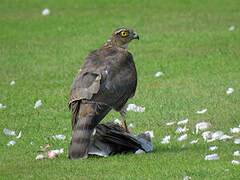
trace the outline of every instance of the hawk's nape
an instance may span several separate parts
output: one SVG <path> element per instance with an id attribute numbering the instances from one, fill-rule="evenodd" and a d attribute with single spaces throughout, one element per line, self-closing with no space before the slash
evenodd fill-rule
<path id="1" fill-rule="evenodd" d="M 129 42 L 134 39 L 139 39 L 138 35 L 128 28 L 120 28 L 115 31 L 110 39 L 105 43 L 103 47 L 90 53 L 86 58 L 72 85 L 69 101 L 69 106 L 72 110 L 72 126 L 73 134 L 69 149 L 69 159 L 87 158 L 91 134 L 97 125 L 106 115 L 111 109 L 113 109 L 120 112 L 123 118 L 125 125 L 125 104 L 127 103 L 128 99 L 134 96 L 137 84 L 137 75 L 135 66 L 132 55 L 127 49 Z M 126 131 L 127 127 L 125 127 Z"/>

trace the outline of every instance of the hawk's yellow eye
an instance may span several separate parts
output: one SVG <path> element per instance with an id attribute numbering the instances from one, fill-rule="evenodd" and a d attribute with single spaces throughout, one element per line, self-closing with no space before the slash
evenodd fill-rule
<path id="1" fill-rule="evenodd" d="M 128 34 L 128 32 L 124 31 L 121 32 L 122 37 L 126 37 Z"/>

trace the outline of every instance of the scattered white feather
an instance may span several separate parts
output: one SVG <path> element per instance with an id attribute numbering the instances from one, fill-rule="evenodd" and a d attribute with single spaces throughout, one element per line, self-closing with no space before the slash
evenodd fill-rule
<path id="1" fill-rule="evenodd" d="M 190 144 L 194 144 L 198 142 L 199 139 L 194 139 L 196 140 L 192 140 L 190 143 Z"/>
<path id="2" fill-rule="evenodd" d="M 209 154 L 205 156 L 205 160 L 218 160 L 219 158 L 218 154 L 214 153 L 216 154 Z"/>
<path id="3" fill-rule="evenodd" d="M 221 131 L 217 131 L 212 134 L 212 139 L 219 139 L 225 134 Z"/>
<path id="4" fill-rule="evenodd" d="M 65 140 L 66 136 L 61 134 L 56 135 L 52 136 L 54 140 Z"/>
<path id="5" fill-rule="evenodd" d="M 230 128 L 230 132 L 233 133 L 240 133 L 240 128 Z"/>
<path id="6" fill-rule="evenodd" d="M 119 125 L 122 126 L 122 122 L 118 119 L 116 119 L 115 118 L 114 123 Z"/>
<path id="7" fill-rule="evenodd" d="M 201 123 L 197 123 L 195 127 L 196 127 L 196 134 L 198 134 L 199 130 L 205 130 L 211 127 L 211 123 L 207 122 L 199 122 Z"/>
<path id="8" fill-rule="evenodd" d="M 146 152 L 141 149 L 139 149 L 134 153 L 137 154 L 142 154 Z"/>
<path id="9" fill-rule="evenodd" d="M 202 114 L 206 112 L 207 110 L 208 109 L 205 109 L 197 111 L 198 114 Z"/>
<path id="10" fill-rule="evenodd" d="M 4 105 L 0 103 L 0 109 L 3 109 L 7 107 L 5 106 Z"/>
<path id="11" fill-rule="evenodd" d="M 42 104 L 41 100 L 37 100 L 34 106 L 34 110 L 35 109 L 41 106 Z"/>
<path id="12" fill-rule="evenodd" d="M 138 106 L 134 104 L 129 104 L 127 108 L 127 111 L 142 112 L 145 112 L 145 107 Z"/>
<path id="13" fill-rule="evenodd" d="M 229 31 L 231 31 L 235 30 L 235 26 L 230 26 L 229 29 Z"/>
<path id="14" fill-rule="evenodd" d="M 216 146 L 212 146 L 208 149 L 211 151 L 213 151 L 217 149 L 219 148 Z"/>
<path id="15" fill-rule="evenodd" d="M 226 94 L 230 94 L 234 92 L 234 89 L 232 88 L 228 88 L 226 92 Z"/>
<path id="16" fill-rule="evenodd" d="M 31 141 L 30 144 L 31 145 L 35 144 Z"/>
<path id="17" fill-rule="evenodd" d="M 184 176 L 183 180 L 188 180 L 193 179 L 189 176 Z"/>
<path id="18" fill-rule="evenodd" d="M 186 132 L 190 129 L 186 128 L 186 127 L 185 125 L 182 129 L 182 127 L 178 127 L 176 130 L 177 135 L 178 134 Z"/>
<path id="19" fill-rule="evenodd" d="M 11 81 L 10 83 L 11 87 L 13 85 L 15 85 L 15 81 Z"/>
<path id="20" fill-rule="evenodd" d="M 45 16 L 49 15 L 50 14 L 50 10 L 46 8 L 42 10 L 42 15 Z"/>
<path id="21" fill-rule="evenodd" d="M 240 139 L 236 138 L 234 141 L 235 144 L 240 144 Z"/>
<path id="22" fill-rule="evenodd" d="M 61 154 L 64 153 L 64 148 L 60 148 L 62 149 L 58 149 L 50 150 L 53 152 L 57 154 Z"/>
<path id="23" fill-rule="evenodd" d="M 43 159 L 47 157 L 41 154 L 37 155 L 35 158 L 36 160 L 41 159 Z"/>
<path id="24" fill-rule="evenodd" d="M 17 143 L 13 140 L 12 140 L 8 142 L 7 146 L 13 146 Z"/>
<path id="25" fill-rule="evenodd" d="M 145 134 L 149 134 L 152 139 L 154 136 L 152 129 L 151 131 L 146 131 Z"/>
<path id="26" fill-rule="evenodd" d="M 202 138 L 203 136 L 204 141 L 206 141 L 210 139 L 211 139 L 212 135 L 213 134 L 209 131 L 206 131 L 202 133 Z"/>
<path id="27" fill-rule="evenodd" d="M 236 156 L 240 156 L 240 152 L 238 151 L 234 151 L 233 155 Z"/>
<path id="28" fill-rule="evenodd" d="M 4 130 L 3 131 L 5 135 L 12 136 L 16 136 L 16 135 L 15 131 L 4 128 Z"/>
<path id="29" fill-rule="evenodd" d="M 187 134 L 185 134 L 181 136 L 178 138 L 178 141 L 182 141 L 187 139 Z"/>
<path id="30" fill-rule="evenodd" d="M 161 143 L 164 144 L 169 144 L 171 138 L 169 134 L 168 136 L 166 136 L 162 139 Z"/>
<path id="31" fill-rule="evenodd" d="M 134 126 L 133 122 L 132 124 L 131 122 L 128 126 L 128 127 L 133 128 Z"/>
<path id="32" fill-rule="evenodd" d="M 223 140 L 224 141 L 229 140 L 233 138 L 233 136 L 230 136 L 225 134 L 221 136 L 219 140 Z"/>
<path id="33" fill-rule="evenodd" d="M 207 142 L 212 142 L 216 140 L 224 140 L 220 138 L 224 136 L 224 133 L 221 131 L 217 131 L 213 133 L 210 133 L 211 139 L 208 139 Z"/>
<path id="34" fill-rule="evenodd" d="M 176 123 L 177 122 L 167 122 L 166 125 L 169 126 L 170 126 Z"/>
<path id="35" fill-rule="evenodd" d="M 240 162 L 237 160 L 232 160 L 232 164 L 238 165 L 239 163 L 240 165 Z"/>
<path id="36" fill-rule="evenodd" d="M 17 139 L 21 138 L 22 134 L 22 131 L 20 131 L 18 135 L 19 136 L 16 136 Z"/>
<path id="37" fill-rule="evenodd" d="M 164 75 L 164 73 L 162 72 L 156 72 L 155 75 L 155 77 L 158 77 Z"/>
<path id="38" fill-rule="evenodd" d="M 184 124 L 188 123 L 188 119 L 183 119 L 185 120 L 178 121 L 177 124 L 178 125 Z"/>

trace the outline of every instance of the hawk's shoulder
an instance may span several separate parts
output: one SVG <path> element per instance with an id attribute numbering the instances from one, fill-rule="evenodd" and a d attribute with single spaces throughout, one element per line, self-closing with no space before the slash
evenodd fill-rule
<path id="1" fill-rule="evenodd" d="M 94 67 L 97 69 L 102 69 L 101 67 L 105 66 L 109 64 L 114 65 L 114 64 L 120 66 L 126 62 L 130 60 L 132 62 L 133 62 L 133 58 L 131 53 L 126 50 L 121 48 L 111 47 L 107 47 L 103 46 L 102 48 L 95 50 L 89 53 L 87 57 L 85 59 L 83 65 L 81 69 L 87 68 Z"/>

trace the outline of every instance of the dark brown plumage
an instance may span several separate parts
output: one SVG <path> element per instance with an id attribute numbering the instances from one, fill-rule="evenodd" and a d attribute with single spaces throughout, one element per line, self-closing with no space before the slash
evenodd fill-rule
<path id="1" fill-rule="evenodd" d="M 125 153 L 133 152 L 134 153 L 139 150 L 141 150 L 145 152 L 149 152 L 153 150 L 153 147 L 151 138 L 149 133 L 143 133 L 136 135 L 130 133 L 126 133 L 120 125 L 112 122 L 106 122 L 104 123 L 100 123 L 96 126 L 96 130 L 90 141 L 89 150 L 88 154 L 93 154 L 102 156 L 106 156 Z"/>
<path id="2" fill-rule="evenodd" d="M 110 39 L 100 49 L 93 51 L 87 56 L 72 85 L 69 101 L 69 106 L 72 110 L 72 123 L 73 135 L 70 143 L 69 154 L 69 159 L 87 158 L 88 154 L 88 148 L 90 141 L 90 137 L 94 129 L 97 125 L 106 115 L 111 109 L 113 109 L 120 112 L 124 122 L 126 131 L 128 132 L 125 119 L 126 111 L 125 104 L 127 103 L 128 99 L 134 96 L 137 84 L 137 75 L 135 66 L 132 55 L 127 49 L 129 42 L 134 39 L 139 39 L 138 35 L 131 29 L 125 28 L 120 28 L 115 30 Z"/>

